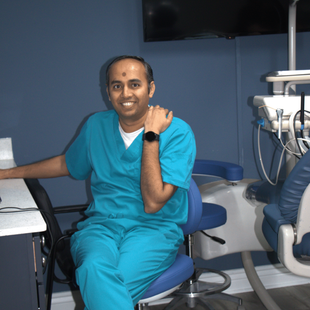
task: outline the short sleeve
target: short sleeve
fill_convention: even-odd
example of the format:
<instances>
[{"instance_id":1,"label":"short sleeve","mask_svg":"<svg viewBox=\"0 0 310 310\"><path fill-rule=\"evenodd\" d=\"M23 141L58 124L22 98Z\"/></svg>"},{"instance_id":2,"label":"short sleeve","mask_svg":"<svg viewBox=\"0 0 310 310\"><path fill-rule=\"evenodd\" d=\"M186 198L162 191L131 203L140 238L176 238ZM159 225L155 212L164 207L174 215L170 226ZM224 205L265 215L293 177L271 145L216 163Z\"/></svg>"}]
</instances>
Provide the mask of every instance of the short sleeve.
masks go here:
<instances>
[{"instance_id":1,"label":"short sleeve","mask_svg":"<svg viewBox=\"0 0 310 310\"><path fill-rule=\"evenodd\" d=\"M178 126L169 132L165 132L162 134L166 141L166 142L162 150L160 150L160 157L161 171L163 182L171 184L180 187L187 191L189 189L192 171L195 159L196 153L196 149L195 138L193 133L191 129L187 124L183 122L183 126Z\"/></svg>"},{"instance_id":2,"label":"short sleeve","mask_svg":"<svg viewBox=\"0 0 310 310\"><path fill-rule=\"evenodd\" d=\"M89 153L90 127L89 120L83 127L80 133L76 139L73 143L69 148L65 155L67 167L71 176L79 180L83 180L87 178L90 174L92 172L92 168Z\"/></svg>"}]
</instances>

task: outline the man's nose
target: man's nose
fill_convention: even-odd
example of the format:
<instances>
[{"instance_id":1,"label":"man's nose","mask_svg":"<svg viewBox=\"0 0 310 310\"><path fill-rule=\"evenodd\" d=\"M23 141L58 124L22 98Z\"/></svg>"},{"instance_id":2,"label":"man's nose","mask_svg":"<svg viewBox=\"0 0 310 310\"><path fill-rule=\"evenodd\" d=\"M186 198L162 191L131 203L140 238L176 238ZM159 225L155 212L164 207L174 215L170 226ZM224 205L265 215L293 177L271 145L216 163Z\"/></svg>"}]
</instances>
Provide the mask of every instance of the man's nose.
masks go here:
<instances>
[{"instance_id":1,"label":"man's nose","mask_svg":"<svg viewBox=\"0 0 310 310\"><path fill-rule=\"evenodd\" d=\"M122 95L124 98L128 98L131 97L132 93L131 89L127 86L124 86L123 88Z\"/></svg>"}]
</instances>

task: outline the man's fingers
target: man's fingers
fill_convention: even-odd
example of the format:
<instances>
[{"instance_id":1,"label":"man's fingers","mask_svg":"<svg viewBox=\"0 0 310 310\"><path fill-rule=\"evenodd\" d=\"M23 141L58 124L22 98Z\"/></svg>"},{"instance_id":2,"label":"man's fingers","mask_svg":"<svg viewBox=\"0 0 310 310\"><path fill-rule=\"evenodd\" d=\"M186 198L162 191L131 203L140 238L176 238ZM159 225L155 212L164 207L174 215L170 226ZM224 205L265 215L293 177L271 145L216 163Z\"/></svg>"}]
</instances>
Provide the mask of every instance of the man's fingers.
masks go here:
<instances>
[{"instance_id":1,"label":"man's fingers","mask_svg":"<svg viewBox=\"0 0 310 310\"><path fill-rule=\"evenodd\" d=\"M158 105L154 106L150 106L149 108L148 115L147 117L144 125L147 130L156 131L160 132L161 133L167 129L170 125L172 121L173 117L173 112Z\"/></svg>"},{"instance_id":2,"label":"man's fingers","mask_svg":"<svg viewBox=\"0 0 310 310\"><path fill-rule=\"evenodd\" d=\"M169 113L169 110L159 106L159 105L154 106L156 107L151 106L148 108L152 108L150 107L154 108L154 110L164 111L166 115Z\"/></svg>"},{"instance_id":3,"label":"man's fingers","mask_svg":"<svg viewBox=\"0 0 310 310\"><path fill-rule=\"evenodd\" d=\"M170 111L167 117L167 121L168 119L170 124L171 123L173 118L173 111Z\"/></svg>"}]
</instances>

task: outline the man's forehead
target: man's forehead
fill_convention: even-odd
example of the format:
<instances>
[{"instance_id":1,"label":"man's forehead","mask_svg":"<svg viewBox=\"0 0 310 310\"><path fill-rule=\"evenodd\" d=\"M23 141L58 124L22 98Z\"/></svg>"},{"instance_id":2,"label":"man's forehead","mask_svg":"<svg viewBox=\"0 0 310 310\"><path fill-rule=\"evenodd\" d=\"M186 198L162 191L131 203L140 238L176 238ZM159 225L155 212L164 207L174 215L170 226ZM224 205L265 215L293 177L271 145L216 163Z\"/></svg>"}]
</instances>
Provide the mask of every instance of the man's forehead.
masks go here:
<instances>
[{"instance_id":1,"label":"man's forehead","mask_svg":"<svg viewBox=\"0 0 310 310\"><path fill-rule=\"evenodd\" d=\"M121 73L124 77L127 73L132 72L145 72L145 70L144 66L140 61L133 59L124 59L122 60L121 60L112 65L111 70L110 68L110 73ZM122 74L125 73L125 75Z\"/></svg>"}]
</instances>

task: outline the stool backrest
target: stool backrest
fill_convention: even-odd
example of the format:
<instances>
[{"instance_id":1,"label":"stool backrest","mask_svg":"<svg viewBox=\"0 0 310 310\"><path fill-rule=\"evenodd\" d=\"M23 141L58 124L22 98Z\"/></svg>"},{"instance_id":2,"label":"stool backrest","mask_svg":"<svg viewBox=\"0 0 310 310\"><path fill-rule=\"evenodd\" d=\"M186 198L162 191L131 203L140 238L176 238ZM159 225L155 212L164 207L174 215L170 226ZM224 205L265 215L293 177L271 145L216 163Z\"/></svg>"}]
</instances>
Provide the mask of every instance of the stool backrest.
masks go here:
<instances>
[{"instance_id":1,"label":"stool backrest","mask_svg":"<svg viewBox=\"0 0 310 310\"><path fill-rule=\"evenodd\" d=\"M202 201L200 193L197 185L193 179L191 179L190 187L188 191L188 219L186 224L182 225L181 225L184 235L186 235L194 233L197 229L201 220L202 214Z\"/></svg>"}]
</instances>

